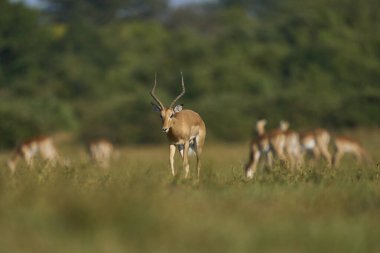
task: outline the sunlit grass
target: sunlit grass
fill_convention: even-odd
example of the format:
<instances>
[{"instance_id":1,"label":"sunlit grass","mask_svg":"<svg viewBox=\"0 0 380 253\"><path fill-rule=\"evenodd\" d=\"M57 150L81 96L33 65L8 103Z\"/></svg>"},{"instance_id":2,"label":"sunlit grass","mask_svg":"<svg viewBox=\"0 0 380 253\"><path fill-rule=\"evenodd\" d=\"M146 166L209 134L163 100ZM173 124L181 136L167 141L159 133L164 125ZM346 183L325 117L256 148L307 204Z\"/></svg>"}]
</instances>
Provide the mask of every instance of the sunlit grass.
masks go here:
<instances>
[{"instance_id":1,"label":"sunlit grass","mask_svg":"<svg viewBox=\"0 0 380 253\"><path fill-rule=\"evenodd\" d=\"M60 148L67 164L51 168L39 164L31 171L21 164L13 177L5 168L1 171L0 184L0 252L258 252L378 252L380 248L378 237L380 233L380 168L375 164L358 168L350 159L346 159L340 169L330 169L321 164L316 167L307 166L296 172L290 172L278 165L272 170L261 169L254 180L248 181L244 178L242 168L247 159L248 151L246 144L207 144L205 151L200 183L195 179L194 160L191 160L192 179L184 180L181 174L173 179L168 166L168 147L164 145L121 148L109 171L102 169L88 162L80 146L69 146ZM376 152L380 146L376 138L368 138L367 144L374 158L379 159ZM177 157L176 168L181 173L181 164ZM2 163L8 157L4 154L1 158Z\"/></svg>"}]
</instances>

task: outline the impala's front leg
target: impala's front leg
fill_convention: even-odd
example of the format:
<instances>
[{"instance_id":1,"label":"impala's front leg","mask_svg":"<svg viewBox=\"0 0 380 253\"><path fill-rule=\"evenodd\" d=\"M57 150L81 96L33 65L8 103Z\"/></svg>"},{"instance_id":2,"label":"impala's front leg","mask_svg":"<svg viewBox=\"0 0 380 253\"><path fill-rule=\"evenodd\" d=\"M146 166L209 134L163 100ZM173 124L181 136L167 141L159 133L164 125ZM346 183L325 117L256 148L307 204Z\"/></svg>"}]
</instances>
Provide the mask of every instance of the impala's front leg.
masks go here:
<instances>
[{"instance_id":1,"label":"impala's front leg","mask_svg":"<svg viewBox=\"0 0 380 253\"><path fill-rule=\"evenodd\" d=\"M184 145L184 149L183 162L183 167L185 171L185 178L188 178L189 174L189 168L188 157L189 145L189 141L186 141Z\"/></svg>"},{"instance_id":2,"label":"impala's front leg","mask_svg":"<svg viewBox=\"0 0 380 253\"><path fill-rule=\"evenodd\" d=\"M174 157L176 149L176 146L172 144L169 146L170 148L169 160L172 173L173 176L175 176L174 161Z\"/></svg>"},{"instance_id":3,"label":"impala's front leg","mask_svg":"<svg viewBox=\"0 0 380 253\"><path fill-rule=\"evenodd\" d=\"M250 154L249 161L246 166L246 171L245 171L247 179L251 179L255 176L254 175L256 172L259 160L260 160L261 153L260 152L257 148L254 147L251 151Z\"/></svg>"}]
</instances>

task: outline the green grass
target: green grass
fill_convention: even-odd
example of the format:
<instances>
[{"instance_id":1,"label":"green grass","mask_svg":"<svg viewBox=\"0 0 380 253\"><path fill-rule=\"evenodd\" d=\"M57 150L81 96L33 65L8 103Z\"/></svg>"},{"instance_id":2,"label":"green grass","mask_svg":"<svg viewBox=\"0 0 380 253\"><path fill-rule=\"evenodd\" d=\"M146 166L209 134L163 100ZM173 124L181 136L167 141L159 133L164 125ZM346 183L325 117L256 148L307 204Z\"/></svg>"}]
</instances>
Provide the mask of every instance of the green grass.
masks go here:
<instances>
[{"instance_id":1,"label":"green grass","mask_svg":"<svg viewBox=\"0 0 380 253\"><path fill-rule=\"evenodd\" d=\"M14 176L10 176L4 165L0 177L0 252L189 252L380 252L380 168L376 164L359 168L347 158L340 169L331 170L321 165L315 168L307 167L296 173L290 173L285 169L278 166L271 171L261 170L253 181L244 180L242 167L246 161L248 153L247 145L207 144L205 151L202 175L199 184L195 179L185 180L180 176L173 179L167 164L169 148L165 145L154 147L130 147L121 149L119 157L108 172L86 162L84 151L78 146L66 146L61 149L62 154L71 160L69 164L51 169L39 164L32 172L21 165ZM380 148L378 133L373 133L368 136L366 144L376 160L380 161L376 151ZM9 154L3 154L0 159L3 164ZM190 167L195 178L194 160ZM180 171L181 167L177 159L176 168Z\"/></svg>"}]
</instances>

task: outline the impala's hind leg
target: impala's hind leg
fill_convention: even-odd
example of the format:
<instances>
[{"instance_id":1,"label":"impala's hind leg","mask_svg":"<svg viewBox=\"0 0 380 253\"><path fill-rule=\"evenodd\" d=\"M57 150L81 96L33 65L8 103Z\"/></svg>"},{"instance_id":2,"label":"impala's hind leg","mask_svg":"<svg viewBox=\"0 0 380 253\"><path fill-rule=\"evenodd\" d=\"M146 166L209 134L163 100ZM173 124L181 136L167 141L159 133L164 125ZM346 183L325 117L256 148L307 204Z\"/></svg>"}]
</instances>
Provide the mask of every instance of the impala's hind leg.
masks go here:
<instances>
[{"instance_id":1,"label":"impala's hind leg","mask_svg":"<svg viewBox=\"0 0 380 253\"><path fill-rule=\"evenodd\" d=\"M321 150L322 155L326 161L327 162L327 166L330 167L331 167L332 162L332 158L330 153L327 148L328 147L320 147L320 152Z\"/></svg>"},{"instance_id":2,"label":"impala's hind leg","mask_svg":"<svg viewBox=\"0 0 380 253\"><path fill-rule=\"evenodd\" d=\"M267 165L271 170L273 167L273 153L272 151L268 151L265 155L266 155L266 161Z\"/></svg>"},{"instance_id":3,"label":"impala's hind leg","mask_svg":"<svg viewBox=\"0 0 380 253\"><path fill-rule=\"evenodd\" d=\"M200 179L201 161L201 157L205 140L206 134L205 132L201 131L199 131L199 135L195 138L195 145L196 149L195 149L197 161L197 176L198 180Z\"/></svg>"},{"instance_id":4,"label":"impala's hind leg","mask_svg":"<svg viewBox=\"0 0 380 253\"><path fill-rule=\"evenodd\" d=\"M288 165L291 171L294 171L296 167L296 158L294 154L293 153L289 153L287 157L288 157L287 160L289 161L289 165Z\"/></svg>"},{"instance_id":5,"label":"impala's hind leg","mask_svg":"<svg viewBox=\"0 0 380 253\"><path fill-rule=\"evenodd\" d=\"M184 145L183 163L183 167L185 171L185 178L188 178L189 174L189 163L188 159L189 147L189 141L186 141Z\"/></svg>"},{"instance_id":6,"label":"impala's hind leg","mask_svg":"<svg viewBox=\"0 0 380 253\"><path fill-rule=\"evenodd\" d=\"M312 150L312 156L313 154L312 161L312 166L316 166L317 164L317 162L320 158L320 150L315 146Z\"/></svg>"}]
</instances>

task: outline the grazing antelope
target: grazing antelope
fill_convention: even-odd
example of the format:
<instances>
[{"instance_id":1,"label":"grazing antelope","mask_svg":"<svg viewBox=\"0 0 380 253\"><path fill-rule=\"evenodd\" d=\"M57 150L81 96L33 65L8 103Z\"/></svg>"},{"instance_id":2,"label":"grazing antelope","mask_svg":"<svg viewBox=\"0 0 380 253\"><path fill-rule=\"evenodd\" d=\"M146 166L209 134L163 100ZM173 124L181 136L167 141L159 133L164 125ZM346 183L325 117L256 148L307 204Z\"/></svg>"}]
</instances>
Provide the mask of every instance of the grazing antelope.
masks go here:
<instances>
[{"instance_id":1,"label":"grazing antelope","mask_svg":"<svg viewBox=\"0 0 380 253\"><path fill-rule=\"evenodd\" d=\"M300 165L301 161L301 151L300 138L299 134L295 131L291 130L289 130L289 123L285 121L280 121L280 128L283 132L285 136L285 145L284 149L289 161L290 161L290 168L294 169L295 168Z\"/></svg>"},{"instance_id":2,"label":"grazing antelope","mask_svg":"<svg viewBox=\"0 0 380 253\"><path fill-rule=\"evenodd\" d=\"M33 167L33 159L38 155L44 160L51 164L55 164L58 160L58 154L51 137L41 136L41 137L37 137L29 139L21 143L16 149L12 157L7 162L8 166L11 170L12 174L15 171L17 163L19 159L24 159L26 163L29 167Z\"/></svg>"},{"instance_id":3,"label":"grazing antelope","mask_svg":"<svg viewBox=\"0 0 380 253\"><path fill-rule=\"evenodd\" d=\"M109 166L110 161L112 157L112 154L114 150L113 144L109 141L105 139L99 139L101 140L91 141L88 145L88 149L89 155L91 159L102 167L104 168L108 168Z\"/></svg>"},{"instance_id":4,"label":"grazing antelope","mask_svg":"<svg viewBox=\"0 0 380 253\"><path fill-rule=\"evenodd\" d=\"M335 138L334 142L334 146L335 152L333 159L333 164L336 168L340 165L340 161L342 158L344 154L352 154L356 157L358 165L365 159L366 161L370 161L370 158L367 152L361 144L356 141L352 139L347 137L340 136Z\"/></svg>"},{"instance_id":5,"label":"grazing antelope","mask_svg":"<svg viewBox=\"0 0 380 253\"><path fill-rule=\"evenodd\" d=\"M174 106L177 101L185 94L185 85L183 79L182 73L181 71L182 83L182 91L172 102L167 109L155 94L155 90L157 83L155 76L155 82L150 94L157 104L152 103L155 111L160 113L160 115L162 122L162 131L166 134L169 141L169 159L172 175L175 176L174 163L174 157L176 149L177 148L183 160L183 167L185 171L185 178L188 178L189 174L189 170L188 155L189 151L194 151L197 158L197 174L199 180L201 165L201 157L206 135L206 126L199 114L191 110L183 110L183 105L178 105Z\"/></svg>"},{"instance_id":6,"label":"grazing antelope","mask_svg":"<svg viewBox=\"0 0 380 253\"><path fill-rule=\"evenodd\" d=\"M268 137L265 133L265 128L267 121L263 119L256 122L256 127L257 137L251 141L249 155L249 159L245 167L245 174L247 178L252 179L255 173L256 173L257 167L261 157L265 155L267 163L271 168L272 164L272 160L273 160L271 151L270 146L270 142Z\"/></svg>"},{"instance_id":7,"label":"grazing antelope","mask_svg":"<svg viewBox=\"0 0 380 253\"><path fill-rule=\"evenodd\" d=\"M322 155L326 161L328 166L331 166L332 161L332 157L328 149L329 144L331 139L331 137L328 131L324 129L318 128L312 131L302 133L300 139L303 155L307 152L311 152L313 155L314 160L318 160L321 154L323 154Z\"/></svg>"}]
</instances>

